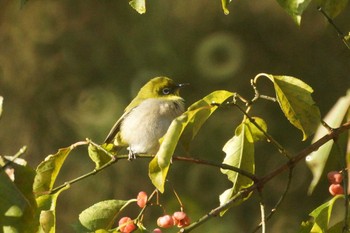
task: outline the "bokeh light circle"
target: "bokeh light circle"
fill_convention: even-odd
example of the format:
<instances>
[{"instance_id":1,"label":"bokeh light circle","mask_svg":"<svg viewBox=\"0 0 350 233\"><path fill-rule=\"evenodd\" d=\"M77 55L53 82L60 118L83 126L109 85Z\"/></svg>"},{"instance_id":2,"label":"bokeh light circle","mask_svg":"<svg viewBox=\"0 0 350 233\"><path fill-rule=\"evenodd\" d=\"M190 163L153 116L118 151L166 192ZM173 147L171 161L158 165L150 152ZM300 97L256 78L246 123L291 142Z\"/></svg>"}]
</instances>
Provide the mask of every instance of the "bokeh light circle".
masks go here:
<instances>
[{"instance_id":1,"label":"bokeh light circle","mask_svg":"<svg viewBox=\"0 0 350 233\"><path fill-rule=\"evenodd\" d=\"M222 32L218 33L211 34L203 39L199 44L196 49L194 55L194 60L195 66L198 72L204 77L211 80L216 81L221 81L229 78L233 76L241 66L243 63L244 57L244 53L243 44L239 38L230 33Z\"/></svg>"}]
</instances>

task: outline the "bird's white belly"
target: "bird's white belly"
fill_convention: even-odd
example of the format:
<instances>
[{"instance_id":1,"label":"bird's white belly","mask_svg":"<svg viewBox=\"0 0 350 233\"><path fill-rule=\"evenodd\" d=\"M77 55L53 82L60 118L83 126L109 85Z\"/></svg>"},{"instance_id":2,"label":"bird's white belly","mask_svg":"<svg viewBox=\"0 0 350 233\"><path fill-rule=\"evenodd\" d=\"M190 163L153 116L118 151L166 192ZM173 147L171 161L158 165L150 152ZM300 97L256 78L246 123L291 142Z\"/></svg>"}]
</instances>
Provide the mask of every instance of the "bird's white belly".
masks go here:
<instances>
[{"instance_id":1,"label":"bird's white belly","mask_svg":"<svg viewBox=\"0 0 350 233\"><path fill-rule=\"evenodd\" d=\"M142 154L140 153L155 154L159 148L159 139L164 135L171 124L172 120L184 112L184 105L181 98L179 98L179 102L175 105L173 101L153 99L145 100L128 114L122 122L120 131L123 142L129 145L129 149L134 153Z\"/></svg>"}]
</instances>

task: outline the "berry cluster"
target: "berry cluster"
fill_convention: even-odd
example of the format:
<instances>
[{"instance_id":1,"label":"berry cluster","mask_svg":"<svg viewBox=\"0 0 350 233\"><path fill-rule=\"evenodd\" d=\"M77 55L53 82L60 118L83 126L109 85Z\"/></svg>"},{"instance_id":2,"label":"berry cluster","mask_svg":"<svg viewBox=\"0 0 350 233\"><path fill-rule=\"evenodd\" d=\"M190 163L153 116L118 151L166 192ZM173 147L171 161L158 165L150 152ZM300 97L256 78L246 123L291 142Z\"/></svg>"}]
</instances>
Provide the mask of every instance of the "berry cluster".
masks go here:
<instances>
[{"instance_id":1,"label":"berry cluster","mask_svg":"<svg viewBox=\"0 0 350 233\"><path fill-rule=\"evenodd\" d=\"M342 185L343 177L343 176L340 172L336 171L332 171L328 173L327 176L328 179L331 184L330 183L329 190L330 194L334 196L342 194L344 194L344 189Z\"/></svg>"},{"instance_id":2,"label":"berry cluster","mask_svg":"<svg viewBox=\"0 0 350 233\"><path fill-rule=\"evenodd\" d=\"M190 224L190 220L186 213L182 211L174 212L172 216L168 215L165 215L158 218L157 223L158 226L164 228L169 228L175 226L179 227L179 228L187 226Z\"/></svg>"},{"instance_id":3,"label":"berry cluster","mask_svg":"<svg viewBox=\"0 0 350 233\"><path fill-rule=\"evenodd\" d=\"M170 215L166 214L162 216L157 219L157 225L161 228L169 228L175 226L179 227L179 228L187 226L190 224L190 220L188 216L185 212L181 211L178 211L173 213L173 215ZM130 233L134 231L137 227L135 223L136 222L138 222L138 220L133 220L129 217L126 216L121 218L118 223L118 230L122 233ZM137 205L142 209L146 207L148 203L148 196L146 192L142 191L138 193L136 200ZM157 228L153 230L153 233L162 233L162 229Z\"/></svg>"}]
</instances>

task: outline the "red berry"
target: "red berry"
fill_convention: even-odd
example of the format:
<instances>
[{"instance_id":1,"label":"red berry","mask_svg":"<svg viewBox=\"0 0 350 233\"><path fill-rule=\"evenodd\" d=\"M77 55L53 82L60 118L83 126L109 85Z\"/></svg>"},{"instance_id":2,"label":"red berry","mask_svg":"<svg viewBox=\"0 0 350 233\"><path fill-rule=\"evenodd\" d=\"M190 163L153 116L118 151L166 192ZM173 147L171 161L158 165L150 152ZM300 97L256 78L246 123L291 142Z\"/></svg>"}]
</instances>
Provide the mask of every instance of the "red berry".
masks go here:
<instances>
[{"instance_id":1,"label":"red berry","mask_svg":"<svg viewBox=\"0 0 350 233\"><path fill-rule=\"evenodd\" d=\"M172 216L168 215L166 215L159 217L157 220L157 225L160 227L165 228L169 228L173 226L174 226L174 222Z\"/></svg>"},{"instance_id":2,"label":"red berry","mask_svg":"<svg viewBox=\"0 0 350 233\"><path fill-rule=\"evenodd\" d=\"M161 229L157 228L156 227L153 231L153 233L162 233Z\"/></svg>"},{"instance_id":3,"label":"red berry","mask_svg":"<svg viewBox=\"0 0 350 233\"><path fill-rule=\"evenodd\" d=\"M136 226L131 218L127 217L124 217L120 219L118 224L120 232L125 233L129 233L135 230L136 228Z\"/></svg>"},{"instance_id":4,"label":"red berry","mask_svg":"<svg viewBox=\"0 0 350 233\"><path fill-rule=\"evenodd\" d=\"M344 190L342 186L339 184L331 184L329 187L329 191L331 195L335 196L337 195L344 194Z\"/></svg>"},{"instance_id":5,"label":"red berry","mask_svg":"<svg viewBox=\"0 0 350 233\"><path fill-rule=\"evenodd\" d=\"M145 207L147 203L147 199L148 197L146 192L142 191L138 193L137 198L137 204L140 208L144 208Z\"/></svg>"},{"instance_id":6,"label":"red berry","mask_svg":"<svg viewBox=\"0 0 350 233\"><path fill-rule=\"evenodd\" d=\"M342 174L337 171L332 171L328 173L327 176L328 179L331 184L339 184L341 183L343 178Z\"/></svg>"},{"instance_id":7,"label":"red berry","mask_svg":"<svg viewBox=\"0 0 350 233\"><path fill-rule=\"evenodd\" d=\"M173 217L174 223L174 225L177 225L179 227L184 227L189 225L190 224L190 220L186 213L181 211L177 212L175 212L172 217Z\"/></svg>"}]
</instances>

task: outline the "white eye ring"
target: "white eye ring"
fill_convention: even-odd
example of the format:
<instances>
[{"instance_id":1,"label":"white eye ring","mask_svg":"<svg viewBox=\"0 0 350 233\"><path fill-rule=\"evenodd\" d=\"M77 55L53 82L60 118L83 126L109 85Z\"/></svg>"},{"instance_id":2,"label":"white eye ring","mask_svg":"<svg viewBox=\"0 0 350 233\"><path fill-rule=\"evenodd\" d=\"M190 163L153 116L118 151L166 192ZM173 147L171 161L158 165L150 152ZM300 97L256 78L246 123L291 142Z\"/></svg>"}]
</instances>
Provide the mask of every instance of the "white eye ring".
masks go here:
<instances>
[{"instance_id":1,"label":"white eye ring","mask_svg":"<svg viewBox=\"0 0 350 233\"><path fill-rule=\"evenodd\" d=\"M163 88L162 91L163 94L166 95L170 94L171 90L170 88Z\"/></svg>"}]
</instances>

